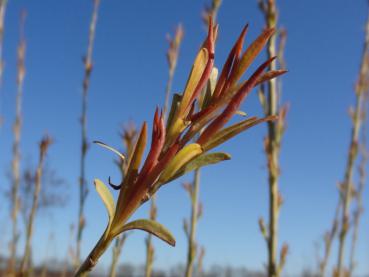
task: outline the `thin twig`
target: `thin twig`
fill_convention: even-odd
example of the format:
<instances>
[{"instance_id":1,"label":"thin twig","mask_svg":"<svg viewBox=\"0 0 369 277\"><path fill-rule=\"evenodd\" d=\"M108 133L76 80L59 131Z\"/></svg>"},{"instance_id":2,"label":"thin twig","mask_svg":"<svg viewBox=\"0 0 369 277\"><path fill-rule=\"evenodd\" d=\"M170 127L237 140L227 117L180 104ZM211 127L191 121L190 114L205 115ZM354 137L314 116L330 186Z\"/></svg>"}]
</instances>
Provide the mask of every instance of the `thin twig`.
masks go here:
<instances>
[{"instance_id":1,"label":"thin twig","mask_svg":"<svg viewBox=\"0 0 369 277\"><path fill-rule=\"evenodd\" d=\"M19 191L20 177L20 146L22 122L22 105L23 89L25 74L25 58L26 44L24 36L24 29L26 13L24 11L21 13L20 26L20 39L17 52L18 62L17 88L16 103L16 116L13 128L14 135L13 150L12 173L13 180L12 181L11 199L12 209L11 215L12 219L12 238L10 246L10 252L9 269L12 275L16 272L16 253L18 238L19 236L17 226L17 221L20 204L19 196L18 195Z\"/></svg>"},{"instance_id":2,"label":"thin twig","mask_svg":"<svg viewBox=\"0 0 369 277\"><path fill-rule=\"evenodd\" d=\"M271 116L279 115L278 121L274 122L268 122L268 133L265 139L265 150L268 162L269 202L269 222L268 231L264 237L267 238L268 258L268 263L267 268L269 277L278 277L285 261L277 261L278 241L278 225L280 209L283 201L279 189L279 182L280 170L279 161L281 141L285 128L285 118L287 111L287 106L280 108L281 90L281 84L278 85L276 80L269 80L268 83L261 87L260 95L264 100L262 104L266 115ZM277 26L278 18L278 13L275 0L259 0L259 6L264 15L266 24L268 28L273 28ZM275 57L278 53L278 58L283 59L284 44L285 40L285 34L282 38L279 50L277 48L277 36L274 34L269 41L267 47L267 58ZM277 70L277 61L273 61L269 66L269 70ZM281 258L286 256L288 247L281 248Z\"/></svg>"},{"instance_id":3,"label":"thin twig","mask_svg":"<svg viewBox=\"0 0 369 277\"><path fill-rule=\"evenodd\" d=\"M87 99L90 82L90 78L93 66L92 61L93 48L95 36L99 5L101 0L94 0L94 5L92 17L90 24L88 44L87 53L83 61L85 68L85 73L83 83L82 107L81 124L81 157L80 161L79 196L79 208L77 230L76 252L77 262L79 263L80 259L81 245L83 232L85 225L84 207L88 192L85 176L85 164L86 156L88 148L87 131Z\"/></svg>"},{"instance_id":4,"label":"thin twig","mask_svg":"<svg viewBox=\"0 0 369 277\"><path fill-rule=\"evenodd\" d=\"M1 92L2 81L4 68L3 51L4 30L4 26L5 16L7 4L7 0L0 0L0 127L1 127L3 122L2 111Z\"/></svg>"},{"instance_id":5,"label":"thin twig","mask_svg":"<svg viewBox=\"0 0 369 277\"><path fill-rule=\"evenodd\" d=\"M48 148L52 142L52 140L49 136L45 136L41 141L39 147L39 160L38 165L36 171L35 177L33 198L31 210L28 218L28 222L26 232L26 240L24 253L23 258L21 264L21 272L23 277L29 276L31 268L31 254L32 248L31 244L32 240L34 226L34 221L38 207L39 202L39 198L41 190L41 183L43 172L43 167L46 154L47 154Z\"/></svg>"},{"instance_id":6,"label":"thin twig","mask_svg":"<svg viewBox=\"0 0 369 277\"><path fill-rule=\"evenodd\" d=\"M352 199L353 184L352 183L354 167L358 154L358 143L362 125L362 115L365 99L365 93L367 89L367 77L369 70L368 62L367 60L369 48L369 16L366 24L365 39L363 50L363 56L359 74L359 79L356 85L355 92L355 104L352 115L352 119L353 125L351 129L351 135L345 172L342 187L340 192L342 200L343 206L341 217L339 239L339 248L336 272L337 277L344 277L344 272L345 242L350 223L350 215L349 215Z\"/></svg>"}]
</instances>

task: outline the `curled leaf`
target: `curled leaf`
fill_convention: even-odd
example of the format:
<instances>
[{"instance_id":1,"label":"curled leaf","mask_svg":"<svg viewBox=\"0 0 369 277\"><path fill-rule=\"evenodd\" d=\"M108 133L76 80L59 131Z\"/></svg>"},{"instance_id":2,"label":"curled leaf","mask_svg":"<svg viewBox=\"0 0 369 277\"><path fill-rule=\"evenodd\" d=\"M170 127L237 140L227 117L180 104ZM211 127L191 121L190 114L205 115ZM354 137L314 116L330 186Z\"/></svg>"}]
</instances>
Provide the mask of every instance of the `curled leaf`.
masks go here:
<instances>
[{"instance_id":1,"label":"curled leaf","mask_svg":"<svg viewBox=\"0 0 369 277\"><path fill-rule=\"evenodd\" d=\"M111 151L116 154L123 160L125 160L125 158L123 154L119 151L112 147L102 142L98 141L94 141L92 142L98 145Z\"/></svg>"},{"instance_id":2,"label":"curled leaf","mask_svg":"<svg viewBox=\"0 0 369 277\"><path fill-rule=\"evenodd\" d=\"M122 226L122 227L115 231L114 236L118 235L123 232L130 230L138 229L141 230L145 231L157 237L172 246L176 246L175 245L176 242L174 237L169 230L168 230L161 224L155 221L151 220L144 219L140 219L128 223Z\"/></svg>"}]
</instances>

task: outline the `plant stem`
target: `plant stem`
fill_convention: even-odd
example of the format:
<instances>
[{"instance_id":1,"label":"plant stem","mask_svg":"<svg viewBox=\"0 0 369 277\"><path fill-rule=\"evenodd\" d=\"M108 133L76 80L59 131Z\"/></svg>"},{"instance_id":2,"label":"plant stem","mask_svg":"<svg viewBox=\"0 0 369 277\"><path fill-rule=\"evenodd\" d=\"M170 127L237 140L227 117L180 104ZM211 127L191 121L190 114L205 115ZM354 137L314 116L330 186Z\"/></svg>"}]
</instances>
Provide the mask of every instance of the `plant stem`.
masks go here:
<instances>
[{"instance_id":1,"label":"plant stem","mask_svg":"<svg viewBox=\"0 0 369 277\"><path fill-rule=\"evenodd\" d=\"M85 72L83 83L82 107L81 124L81 139L82 137L81 146L80 168L79 189L80 187L79 196L79 209L78 216L77 233L76 252L77 262L80 262L80 257L82 237L85 224L84 207L88 192L86 185L85 172L85 164L87 149L88 151L87 128L86 124L87 118L87 99L90 80L92 69L92 57L95 34L98 13L98 9L100 1L98 0L94 0L94 6L92 18L90 24L88 46L86 57L84 58Z\"/></svg>"},{"instance_id":2,"label":"plant stem","mask_svg":"<svg viewBox=\"0 0 369 277\"><path fill-rule=\"evenodd\" d=\"M88 275L88 274L93 268L97 263L98 260L106 250L112 242L113 238L105 238L105 232L93 249L82 264L80 266L76 272L74 276L77 277L83 277Z\"/></svg>"},{"instance_id":3,"label":"plant stem","mask_svg":"<svg viewBox=\"0 0 369 277\"><path fill-rule=\"evenodd\" d=\"M20 141L21 137L22 117L22 104L23 88L25 73L25 66L24 62L25 56L26 45L24 37L24 31L25 15L24 11L21 15L20 32L20 42L19 42L17 55L18 59L17 91L16 100L16 118L13 127L14 136L13 149L12 172L13 179L12 182L11 198L12 208L11 216L12 220L12 238L10 248L10 253L9 268L11 273L16 273L16 253L18 238L17 219L20 205L20 201L18 195L20 180Z\"/></svg>"},{"instance_id":4,"label":"plant stem","mask_svg":"<svg viewBox=\"0 0 369 277\"><path fill-rule=\"evenodd\" d=\"M6 10L7 2L7 0L0 0L0 88L2 84L2 79L4 67L3 54L3 48L4 28L4 22ZM3 122L2 113L2 104L0 101L0 127L1 127ZM1 89L0 91L1 93ZM0 100L1 102L1 98Z\"/></svg>"},{"instance_id":5,"label":"plant stem","mask_svg":"<svg viewBox=\"0 0 369 277\"><path fill-rule=\"evenodd\" d=\"M198 204L199 194L200 174L200 170L196 170L194 174L193 188L192 193L192 199L191 220L189 233L188 240L188 250L186 270L185 276L188 277L192 277L193 273L193 268L194 262L196 255L196 238L195 240L196 234L198 214L198 209L199 205Z\"/></svg>"},{"instance_id":6,"label":"plant stem","mask_svg":"<svg viewBox=\"0 0 369 277\"><path fill-rule=\"evenodd\" d=\"M35 179L35 186L32 205L29 217L28 222L26 233L26 240L24 254L21 264L21 268L22 276L29 276L30 267L31 251L31 242L33 234L33 229L34 221L38 207L39 197L41 189L41 181L42 177L44 160L47 152L47 149L51 141L47 136L40 142L40 152L38 165L36 170Z\"/></svg>"},{"instance_id":7,"label":"plant stem","mask_svg":"<svg viewBox=\"0 0 369 277\"><path fill-rule=\"evenodd\" d=\"M268 133L266 141L266 150L268 161L269 200L269 228L267 244L268 246L268 277L278 277L279 274L277 258L278 238L278 225L281 197L279 193L279 164L280 142L281 134L276 122L268 122ZM266 115L273 116L278 114L278 103L279 99L277 84L275 79L273 79L268 81L267 88L267 106L265 110ZM263 1L259 3L264 14L266 23L268 28L274 28L277 24L277 12L276 5L274 0L267 0L266 3ZM273 35L268 42L267 47L267 57L271 58L277 55L276 45L276 35ZM276 70L277 66L276 61L274 61L269 65L269 70Z\"/></svg>"},{"instance_id":8,"label":"plant stem","mask_svg":"<svg viewBox=\"0 0 369 277\"><path fill-rule=\"evenodd\" d=\"M367 60L369 48L369 16L368 18L366 28L365 40L363 50L362 62L360 67L359 80L356 86L355 96L356 95L354 111L352 116L353 124L351 131L351 136L345 173L341 192L343 200L343 208L341 216L341 227L339 235L339 248L336 272L338 277L343 277L344 271L345 243L346 238L349 227L349 216L353 185L352 184L354 165L358 155L358 142L361 129L363 106L364 108L366 84L364 84L368 73L368 64Z\"/></svg>"}]
</instances>

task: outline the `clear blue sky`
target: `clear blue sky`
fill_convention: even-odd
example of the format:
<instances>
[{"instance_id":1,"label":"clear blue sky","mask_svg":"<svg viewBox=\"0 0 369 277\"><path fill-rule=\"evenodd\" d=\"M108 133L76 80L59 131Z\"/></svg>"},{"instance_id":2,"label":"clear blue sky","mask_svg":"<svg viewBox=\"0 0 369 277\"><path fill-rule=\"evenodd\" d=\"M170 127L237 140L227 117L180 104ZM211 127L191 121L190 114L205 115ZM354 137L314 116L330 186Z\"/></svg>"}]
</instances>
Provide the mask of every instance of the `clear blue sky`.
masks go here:
<instances>
[{"instance_id":1,"label":"clear blue sky","mask_svg":"<svg viewBox=\"0 0 369 277\"><path fill-rule=\"evenodd\" d=\"M367 12L366 1L330 0L294 1L278 1L281 23L288 31L286 58L289 72L283 79L283 100L291 103L287 132L284 139L281 161L281 188L285 201L281 214L280 239L289 243L290 247L286 271L292 273L304 267L315 267L315 244L329 226L337 199L336 183L342 180L350 128L347 111L354 98L353 89L358 70L364 36L363 31ZM86 50L88 28L92 7L92 1L10 1L6 15L4 55L6 65L1 99L2 111L5 117L5 124L0 133L0 149L1 189L5 191L9 184L5 174L11 159L11 125L14 119L16 62L19 14L22 7L27 10L26 33L27 45L26 62L27 72L24 90L24 121L21 147L23 157L37 157L37 142L46 131L57 140L49 152L50 163L69 183L67 207L39 215L37 221L34 240L35 259L39 262L44 256L48 233L54 232L57 239L49 255L65 256L69 233L69 225L76 222L80 139L79 122L83 68L81 58ZM185 32L173 87L174 92L182 90L195 54L205 35L200 16L205 1L117 1L102 0L97 29L88 112L88 135L91 140L97 139L118 147L120 143L117 133L121 124L131 119L140 123L144 120L151 119L156 105L163 103L167 72L165 53L167 48L166 33L173 32L177 23L182 22ZM257 225L258 216L267 215L267 191L265 162L262 141L266 131L266 126L259 126L223 145L222 150L232 154L232 160L218 166L205 169L202 174L201 198L204 203L204 216L199 225L198 241L206 247L205 267L215 263L261 269L266 259L266 247ZM155 266L164 267L185 261L186 241L182 228L182 219L189 215L190 203L179 182L173 182L158 193L159 221L167 226L177 238L177 245L174 249L159 241L154 241L157 249ZM246 42L250 42L264 27L263 19L255 1L224 0L219 13L220 33L216 51L216 66L222 66L227 53L245 23L251 23ZM87 225L84 235L83 253L87 254L105 227L106 221L105 211L92 186L93 177L106 180L109 175L119 178L110 153L96 146L92 146L87 157L87 173L91 190L87 203ZM145 260L143 234L136 231L128 240L121 260L140 264ZM359 271L368 273L369 237L364 235L360 239L358 250ZM243 110L252 115L263 115L255 93L243 105ZM0 222L10 231L6 211L8 205L1 200ZM360 232L368 234L369 218L366 212ZM104 266L109 262L111 253L107 252L102 259ZM139 211L137 216L147 217L147 206ZM192 180L190 175L181 180Z\"/></svg>"}]
</instances>

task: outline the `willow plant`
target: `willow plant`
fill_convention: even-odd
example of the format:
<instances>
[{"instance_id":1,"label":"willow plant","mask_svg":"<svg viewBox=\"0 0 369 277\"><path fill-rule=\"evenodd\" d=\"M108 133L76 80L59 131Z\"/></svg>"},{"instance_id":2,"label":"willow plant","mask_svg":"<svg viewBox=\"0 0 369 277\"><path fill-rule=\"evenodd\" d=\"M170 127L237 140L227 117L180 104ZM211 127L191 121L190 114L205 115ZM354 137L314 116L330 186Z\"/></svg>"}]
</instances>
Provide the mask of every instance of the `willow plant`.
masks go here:
<instances>
[{"instance_id":1,"label":"willow plant","mask_svg":"<svg viewBox=\"0 0 369 277\"><path fill-rule=\"evenodd\" d=\"M40 194L41 190L43 171L44 163L47 152L49 147L53 140L48 136L46 136L41 139L39 146L39 160L34 179L34 188L33 193L32 206L28 218L28 222L26 230L26 237L25 248L21 265L21 270L22 276L29 276L31 269L31 254L32 248L31 244L32 240L34 226L34 222L36 215L38 207Z\"/></svg>"},{"instance_id":2,"label":"willow plant","mask_svg":"<svg viewBox=\"0 0 369 277\"><path fill-rule=\"evenodd\" d=\"M12 170L12 177L11 200L12 238L10 244L10 249L9 270L12 275L16 270L16 256L17 244L19 236L17 224L18 220L18 214L20 207L19 193L20 177L20 160L21 156L20 151L21 129L22 125L22 107L23 89L25 74L25 60L26 44L24 36L24 29L26 13L23 11L21 15L20 24L20 39L17 51L18 66L17 81L16 108L16 115L14 125L13 124L14 139L12 151L13 151Z\"/></svg>"},{"instance_id":3,"label":"willow plant","mask_svg":"<svg viewBox=\"0 0 369 277\"><path fill-rule=\"evenodd\" d=\"M182 95L174 94L171 109L165 128L163 113L156 109L153 121L151 147L142 166L140 168L147 140L147 123L143 122L134 150L128 160L128 166L127 173L123 181L118 185L111 186L120 191L116 203L108 187L101 180L95 179L95 187L108 212L108 224L100 239L76 272L75 276L85 276L96 264L116 236L129 230L140 229L153 234L174 247L175 239L167 229L158 222L146 219L140 219L128 222L130 218L141 205L149 200L162 186L187 173L206 165L213 164L230 159L229 155L223 152L207 153L212 149L216 147L245 130L262 122L275 120L277 116L268 116L263 118L251 117L228 127L224 127L237 111L245 98L258 84L285 73L284 69L264 72L275 58L269 59L257 68L255 72L246 80L240 82L241 78L265 45L274 32L274 28L268 28L242 53L243 40L247 30L246 26L230 52L213 92L207 95L199 111L194 111L195 103L210 77L214 66L215 48L215 42L219 26L214 26L210 20L208 35L196 57L185 88ZM108 148L123 158L123 154L111 147L105 146Z\"/></svg>"},{"instance_id":4,"label":"willow plant","mask_svg":"<svg viewBox=\"0 0 369 277\"><path fill-rule=\"evenodd\" d=\"M351 135L344 177L340 191L340 201L342 201L342 207L340 216L339 237L338 255L336 271L335 274L339 277L343 277L348 268L345 268L344 264L346 239L350 224L350 213L353 193L353 177L355 164L357 160L359 149L359 140L362 127L363 118L362 117L365 105L365 95L368 89L368 84L369 64L368 60L369 54L369 15L368 17L366 27L365 38L359 76L355 89L355 103L351 113L352 120Z\"/></svg>"},{"instance_id":5,"label":"willow plant","mask_svg":"<svg viewBox=\"0 0 369 277\"><path fill-rule=\"evenodd\" d=\"M285 120L288 108L286 106L280 106L281 86L278 87L276 80L269 80L267 84L261 86L259 95L261 103L263 107L265 115L270 116L279 115L278 121L268 121L268 133L264 142L265 152L267 157L268 169L269 197L269 216L268 229L264 225L263 220L259 221L260 227L266 241L268 253L268 257L267 268L269 277L279 277L286 259L288 245L284 244L281 249L279 262L277 257L278 245L278 226L280 210L283 201L280 193L279 186L280 167L279 162L281 142L285 129ZM278 20L278 14L275 0L259 0L259 6L264 15L266 24L268 28L273 28L277 26ZM276 53L283 53L283 50L278 52L277 41L277 36L275 33L270 39L267 46L267 57L270 58L276 55ZM273 71L277 69L277 60L269 64L269 70ZM284 44L285 38L281 37L282 45L279 49L284 49Z\"/></svg>"},{"instance_id":6,"label":"willow plant","mask_svg":"<svg viewBox=\"0 0 369 277\"><path fill-rule=\"evenodd\" d=\"M177 27L173 38L169 35L167 35L167 39L169 43L169 48L166 54L168 65L168 79L165 90L165 100L163 110L164 120L166 120L166 115L167 113L174 75L177 64L179 53L180 47L183 37L183 28L180 23ZM152 235L149 233L145 240L146 250L145 277L150 277L152 274L155 250L152 241ZM151 198L150 205L149 216L151 220L156 220L158 211L157 212L156 198L154 194Z\"/></svg>"},{"instance_id":7,"label":"willow plant","mask_svg":"<svg viewBox=\"0 0 369 277\"><path fill-rule=\"evenodd\" d=\"M1 87L4 67L3 52L3 46L4 30L4 26L5 16L7 4L7 0L0 0L0 85ZM2 114L0 114L0 127L2 126L3 118L2 119Z\"/></svg>"},{"instance_id":8,"label":"willow plant","mask_svg":"<svg viewBox=\"0 0 369 277\"><path fill-rule=\"evenodd\" d=\"M87 53L83 60L84 65L85 69L84 73L84 77L82 85L82 112L80 120L81 124L81 148L80 165L79 188L79 203L78 220L77 229L76 252L77 262L79 265L80 259L81 246L82 240L83 232L85 225L84 207L88 193L87 184L85 176L85 167L86 155L88 150L87 127L87 102L88 94L90 83L90 77L92 72L93 66L92 58L95 36L98 13L99 5L101 0L94 0L94 7L89 29L89 35L88 42Z\"/></svg>"},{"instance_id":9,"label":"willow plant","mask_svg":"<svg viewBox=\"0 0 369 277\"><path fill-rule=\"evenodd\" d=\"M134 151L135 142L137 138L137 131L135 126L132 122L123 128L123 132L120 134L124 147L126 156L131 156L133 149ZM127 233L117 237L114 244L112 251L112 259L109 272L109 277L116 277L116 271L119 259L121 255L124 244L127 238ZM128 166L127 160L120 157L116 162L118 166L121 173L122 180L124 179L127 172Z\"/></svg>"},{"instance_id":10,"label":"willow plant","mask_svg":"<svg viewBox=\"0 0 369 277\"><path fill-rule=\"evenodd\" d=\"M190 196L191 206L191 213L190 224L187 225L187 229L185 231L187 238L188 243L187 252L187 258L185 276L190 277L193 275L193 269L195 260L198 255L197 250L196 234L197 228L197 223L199 218L202 213L199 209L202 205L199 201L200 187L200 169L196 169L194 172L193 181L192 183L188 185L186 189ZM209 17L216 22L216 18L221 4L221 0L212 0L208 6L206 6L202 13L203 22L207 28L209 25ZM199 104L201 106L206 94L210 94L214 90L215 82L218 72L215 67L204 90L200 93Z\"/></svg>"},{"instance_id":11,"label":"willow plant","mask_svg":"<svg viewBox=\"0 0 369 277\"><path fill-rule=\"evenodd\" d=\"M360 163L358 167L359 175L359 182L354 194L356 203L356 207L353 213L353 228L351 244L350 255L349 272L349 276L354 276L353 274L356 267L356 252L357 244L359 236L359 229L360 223L364 208L363 207L363 194L365 186L366 180L366 168L369 157L369 153L366 146L366 137L367 136L363 135L360 146L361 159ZM363 133L364 135L366 130L367 129L363 129ZM363 114L364 118L366 116L364 112ZM363 119L366 121L366 118Z\"/></svg>"}]
</instances>

